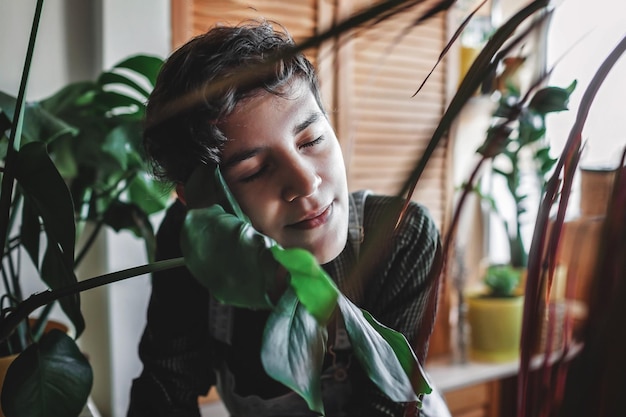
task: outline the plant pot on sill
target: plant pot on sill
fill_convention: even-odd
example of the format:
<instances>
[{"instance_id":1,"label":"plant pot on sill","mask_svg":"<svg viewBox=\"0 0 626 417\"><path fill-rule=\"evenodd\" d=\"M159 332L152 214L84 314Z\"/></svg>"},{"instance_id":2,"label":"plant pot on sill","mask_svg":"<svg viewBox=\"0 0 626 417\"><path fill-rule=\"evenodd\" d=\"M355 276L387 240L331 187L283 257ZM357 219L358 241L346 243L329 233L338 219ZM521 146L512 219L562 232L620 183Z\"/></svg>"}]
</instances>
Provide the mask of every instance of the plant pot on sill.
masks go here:
<instances>
[{"instance_id":1,"label":"plant pot on sill","mask_svg":"<svg viewBox=\"0 0 626 417\"><path fill-rule=\"evenodd\" d=\"M493 297L482 294L474 294L467 298L468 306L467 317L470 330L470 358L477 361L494 362L505 362L514 360L519 357L524 298L520 295L509 297Z\"/></svg>"}]
</instances>

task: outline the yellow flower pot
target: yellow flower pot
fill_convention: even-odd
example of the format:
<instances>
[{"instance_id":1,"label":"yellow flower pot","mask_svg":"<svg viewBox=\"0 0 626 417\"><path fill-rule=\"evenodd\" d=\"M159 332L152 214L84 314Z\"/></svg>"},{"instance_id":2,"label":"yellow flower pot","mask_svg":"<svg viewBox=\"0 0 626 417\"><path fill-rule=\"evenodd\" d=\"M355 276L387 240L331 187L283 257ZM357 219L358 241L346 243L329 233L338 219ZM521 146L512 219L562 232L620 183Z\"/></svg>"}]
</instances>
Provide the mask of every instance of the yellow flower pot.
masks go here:
<instances>
[{"instance_id":1,"label":"yellow flower pot","mask_svg":"<svg viewBox=\"0 0 626 417\"><path fill-rule=\"evenodd\" d=\"M496 298L473 295L467 298L468 306L467 316L470 329L470 357L476 361L499 362L511 361L519 358L524 296L519 296L508 298Z\"/></svg>"}]
</instances>

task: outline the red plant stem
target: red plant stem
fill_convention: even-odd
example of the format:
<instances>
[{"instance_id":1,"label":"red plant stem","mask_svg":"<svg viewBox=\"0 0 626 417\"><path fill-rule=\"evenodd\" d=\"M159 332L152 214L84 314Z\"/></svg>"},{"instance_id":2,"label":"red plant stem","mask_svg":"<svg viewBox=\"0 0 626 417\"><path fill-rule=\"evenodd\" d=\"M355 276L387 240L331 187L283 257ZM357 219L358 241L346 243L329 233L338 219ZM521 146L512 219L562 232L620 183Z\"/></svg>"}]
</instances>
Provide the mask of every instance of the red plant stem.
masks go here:
<instances>
[{"instance_id":1,"label":"red plant stem","mask_svg":"<svg viewBox=\"0 0 626 417\"><path fill-rule=\"evenodd\" d=\"M528 377L531 352L528 345L533 341L536 321L536 313L540 298L538 294L539 290L540 270L543 261L544 237L550 208L556 194L558 178L566 161L572 162L577 158L580 147L582 131L592 104L596 94L611 68L626 49L626 36L612 51L595 73L581 100L575 122L571 130L562 155L557 164L553 175L548 183L545 196L539 211L529 257L529 263L526 290L534 289L538 292L527 291L524 308L522 332L522 351L520 357L520 371L518 375L518 388L517 407L518 417L526 417L526 396L528 392Z\"/></svg>"},{"instance_id":2,"label":"red plant stem","mask_svg":"<svg viewBox=\"0 0 626 417\"><path fill-rule=\"evenodd\" d=\"M446 233L443 246L443 251L446 256L449 252L450 246L456 232L456 227L459 221L463 206L469 194L473 189L481 167L487 158L482 155L480 159L476 164L468 180L463 187L461 195L457 204L449 227Z\"/></svg>"}]
</instances>

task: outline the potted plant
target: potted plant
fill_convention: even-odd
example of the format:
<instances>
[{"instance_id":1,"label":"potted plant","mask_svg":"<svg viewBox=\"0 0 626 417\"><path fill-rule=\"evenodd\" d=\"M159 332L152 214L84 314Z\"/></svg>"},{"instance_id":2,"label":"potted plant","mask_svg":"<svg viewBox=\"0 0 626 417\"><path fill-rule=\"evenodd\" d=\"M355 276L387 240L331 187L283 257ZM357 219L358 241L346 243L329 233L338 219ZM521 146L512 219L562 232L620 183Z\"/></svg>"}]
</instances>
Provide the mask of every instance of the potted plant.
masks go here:
<instances>
[{"instance_id":1,"label":"potted plant","mask_svg":"<svg viewBox=\"0 0 626 417\"><path fill-rule=\"evenodd\" d=\"M49 97L33 102L24 102L27 69L23 77L18 98L0 91L0 156L3 162L1 200L2 212L1 229L4 245L1 269L4 287L2 298L2 320L26 299L22 286L24 279L40 279L48 288L57 289L77 283L75 271L104 226L116 231L129 230L144 240L149 260L154 247L154 236L149 216L165 208L169 196L161 186L152 179L143 161L141 147L141 127L145 99L151 90L162 60L154 56L136 55L123 60L91 81L71 83ZM1 378L14 359L38 361L38 366L34 373L17 375L24 387L38 395L25 401L20 392L10 391L15 403L30 406L29 415L63 414L63 405L80 413L91 386L90 366L67 333L79 338L85 326L78 297L71 294L57 301L71 325L45 333L43 329L53 327L48 322L54 300L16 323L16 330L0 342L0 355L7 358L7 365L0 365ZM58 377L63 393L57 402L48 405L42 400L58 390L57 383L39 383L40 379L51 381ZM36 274L30 273L21 265L26 262L32 264ZM84 244L75 250L77 239L82 233ZM32 43L27 58L27 66L32 56Z\"/></svg>"},{"instance_id":2,"label":"potted plant","mask_svg":"<svg viewBox=\"0 0 626 417\"><path fill-rule=\"evenodd\" d=\"M521 271L507 264L502 265L488 265L483 282L485 290L467 295L468 304L467 317L470 328L470 357L476 360L498 362L510 361L519 358L523 303L523 295L520 287Z\"/></svg>"}]
</instances>

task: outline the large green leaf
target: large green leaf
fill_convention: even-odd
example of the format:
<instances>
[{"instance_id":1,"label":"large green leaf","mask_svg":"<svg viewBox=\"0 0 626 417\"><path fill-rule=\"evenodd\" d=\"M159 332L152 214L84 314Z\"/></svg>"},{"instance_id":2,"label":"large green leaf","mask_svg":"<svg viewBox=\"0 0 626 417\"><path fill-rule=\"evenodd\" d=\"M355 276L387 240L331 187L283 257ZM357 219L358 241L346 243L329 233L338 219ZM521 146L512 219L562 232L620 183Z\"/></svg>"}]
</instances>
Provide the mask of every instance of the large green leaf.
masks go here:
<instances>
[{"instance_id":1,"label":"large green leaf","mask_svg":"<svg viewBox=\"0 0 626 417\"><path fill-rule=\"evenodd\" d=\"M59 172L63 178L70 179L75 178L79 172L78 161L75 154L73 145L74 137L62 137L55 141L53 145L49 147L50 155Z\"/></svg>"},{"instance_id":2,"label":"large green leaf","mask_svg":"<svg viewBox=\"0 0 626 417\"><path fill-rule=\"evenodd\" d=\"M91 81L82 81L80 82L72 83L64 87L52 95L40 101L40 105L49 112L59 117L63 117L86 109L85 105L90 103L90 101L94 96L97 89L97 84Z\"/></svg>"},{"instance_id":3,"label":"large green leaf","mask_svg":"<svg viewBox=\"0 0 626 417\"><path fill-rule=\"evenodd\" d=\"M40 244L41 226L38 215L33 207L30 199L24 199L22 207L22 218L20 226L20 236L21 244L26 251L36 268L39 269L39 256Z\"/></svg>"},{"instance_id":4,"label":"large green leaf","mask_svg":"<svg viewBox=\"0 0 626 417\"><path fill-rule=\"evenodd\" d=\"M141 142L141 138L142 132L140 123L136 122L129 122L118 126L109 131L105 137L102 146L102 151L107 153L119 163L121 170L125 171L131 167L135 168L141 165L142 158L137 147Z\"/></svg>"},{"instance_id":5,"label":"large green leaf","mask_svg":"<svg viewBox=\"0 0 626 417\"><path fill-rule=\"evenodd\" d=\"M57 289L78 282L73 272L74 264L75 234L74 208L71 195L64 181L46 152L45 144L39 142L33 142L23 146L17 154L16 163L16 180L24 192L24 196L36 214L42 218L48 240L48 243L41 270L42 278L50 288ZM84 325L78 302L78 296L62 298L61 303L62 307L76 328L76 337L82 332Z\"/></svg>"},{"instance_id":6,"label":"large green leaf","mask_svg":"<svg viewBox=\"0 0 626 417\"><path fill-rule=\"evenodd\" d=\"M73 126L49 112L38 103L27 103L24 108L24 119L21 144L23 145L30 142L39 141L49 143L62 136L67 135L77 135L77 129ZM0 109L7 115L9 119L14 120L14 113L16 105L16 99L6 93L0 92Z\"/></svg>"},{"instance_id":7,"label":"large green leaf","mask_svg":"<svg viewBox=\"0 0 626 417\"><path fill-rule=\"evenodd\" d=\"M103 72L98 79L98 84L102 87L114 85L123 85L137 92L143 96L147 100L150 93L142 86L130 78L125 76L125 75L114 72Z\"/></svg>"},{"instance_id":8,"label":"large green leaf","mask_svg":"<svg viewBox=\"0 0 626 417\"><path fill-rule=\"evenodd\" d=\"M352 303L345 296L341 295L338 302L351 343L354 354L369 377L389 398L396 402L406 402L419 401L418 394L426 394L432 391L423 371L421 375L421 380L416 383L414 388L410 378L414 369L420 366L405 337L375 321L369 314Z\"/></svg>"},{"instance_id":9,"label":"large green leaf","mask_svg":"<svg viewBox=\"0 0 626 417\"><path fill-rule=\"evenodd\" d=\"M383 325L374 318L370 313L365 310L361 309L365 318L370 324L387 342L394 352L407 376L415 375L415 370L418 369L417 379L412 381L414 392L418 394L428 394L432 392L432 389L425 373L416 357L414 352L403 334Z\"/></svg>"},{"instance_id":10,"label":"large green leaf","mask_svg":"<svg viewBox=\"0 0 626 417\"><path fill-rule=\"evenodd\" d=\"M158 74L164 61L159 57L146 55L135 55L124 60L115 65L114 68L124 68L129 69L144 76L153 87L155 85Z\"/></svg>"},{"instance_id":11,"label":"large green leaf","mask_svg":"<svg viewBox=\"0 0 626 417\"><path fill-rule=\"evenodd\" d=\"M165 184L155 180L153 176L144 171L139 171L133 178L128 188L128 193L129 199L142 209L146 214L150 215L158 212L166 208L171 199L171 190L167 188Z\"/></svg>"},{"instance_id":12,"label":"large green leaf","mask_svg":"<svg viewBox=\"0 0 626 417\"><path fill-rule=\"evenodd\" d=\"M77 282L77 279L73 272L64 261L62 256L59 251L58 246L49 242L46 248L42 262L41 269L41 277L46 284L52 289L60 289ZM79 294L73 294L59 299L59 303L63 311L72 323L75 329L75 337L77 338L81 335L85 328L85 324L80 307L80 298Z\"/></svg>"},{"instance_id":13,"label":"large green leaf","mask_svg":"<svg viewBox=\"0 0 626 417\"><path fill-rule=\"evenodd\" d=\"M293 289L287 289L270 315L264 331L261 355L262 362L267 374L299 394L307 403L310 409L319 413L324 413L321 391L321 384L320 379L328 334L325 327L319 325L317 321L303 306L299 301Z\"/></svg>"},{"instance_id":14,"label":"large green leaf","mask_svg":"<svg viewBox=\"0 0 626 417\"><path fill-rule=\"evenodd\" d=\"M30 199L36 211L43 219L46 228L46 232L60 247L67 265L72 267L74 256L75 232L74 211L71 197L68 188L47 153L44 143L34 142L23 146L17 155L16 170L16 179L24 191L25 197Z\"/></svg>"},{"instance_id":15,"label":"large green leaf","mask_svg":"<svg viewBox=\"0 0 626 417\"><path fill-rule=\"evenodd\" d=\"M339 291L333 281L320 266L313 255L306 250L297 248L285 249L274 245L271 249L275 259L284 266L290 274L290 284L293 288L298 298L310 314L312 314L321 325L326 325L335 309L339 295Z\"/></svg>"},{"instance_id":16,"label":"large green leaf","mask_svg":"<svg viewBox=\"0 0 626 417\"><path fill-rule=\"evenodd\" d=\"M99 93L96 98L99 104L104 106L110 109L129 108L135 109L138 114L143 114L143 110L146 104L136 98L119 92L109 91L104 91Z\"/></svg>"},{"instance_id":17,"label":"large green leaf","mask_svg":"<svg viewBox=\"0 0 626 417\"><path fill-rule=\"evenodd\" d=\"M188 210L181 236L181 248L189 270L216 298L225 303L248 308L271 308L272 304L267 294L274 287L278 266L269 249L276 244L272 239L258 232L248 223L228 213L218 204L205 208Z\"/></svg>"},{"instance_id":18,"label":"large green leaf","mask_svg":"<svg viewBox=\"0 0 626 417\"><path fill-rule=\"evenodd\" d=\"M75 417L79 415L86 402L92 386L93 377L91 368L87 360L70 337L58 330L52 330L44 335L39 342L31 345L14 360L7 372L2 392L2 410L7 417L47 417L51 416L60 417Z\"/></svg>"}]
</instances>

